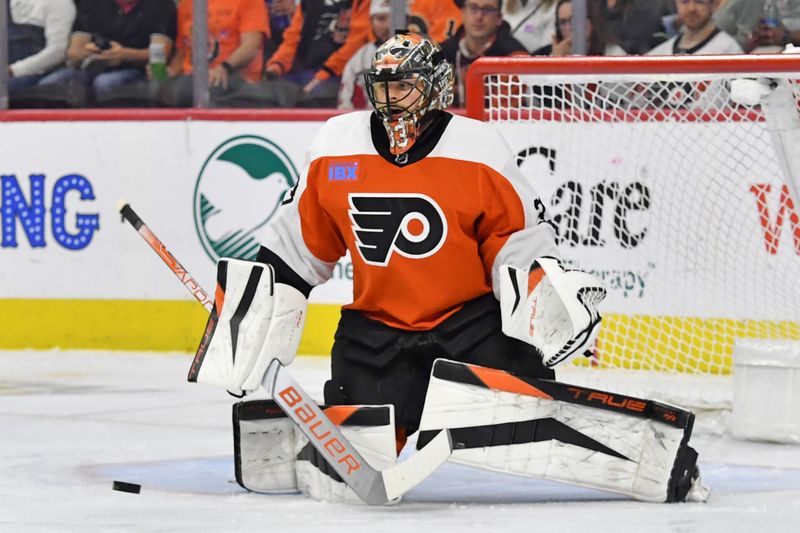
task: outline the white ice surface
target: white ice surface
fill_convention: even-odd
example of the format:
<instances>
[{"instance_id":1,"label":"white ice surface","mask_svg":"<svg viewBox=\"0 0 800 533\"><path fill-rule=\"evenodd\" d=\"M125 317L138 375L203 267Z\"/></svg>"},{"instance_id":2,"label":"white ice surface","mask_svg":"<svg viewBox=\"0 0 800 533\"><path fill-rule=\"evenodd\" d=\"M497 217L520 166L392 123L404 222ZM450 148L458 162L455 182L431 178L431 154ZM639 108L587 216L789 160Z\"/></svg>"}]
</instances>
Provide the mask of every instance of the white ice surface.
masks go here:
<instances>
[{"instance_id":1,"label":"white ice surface","mask_svg":"<svg viewBox=\"0 0 800 533\"><path fill-rule=\"evenodd\" d=\"M793 532L800 531L800 446L745 442L722 436L696 436L692 443L699 451L704 479L714 492L707 504L644 504L600 492L540 481L499 475L448 464L407 495L400 505L379 508L319 503L294 494L273 496L248 494L233 481L231 405L237 400L216 389L185 382L190 360L187 355L169 355L87 352L0 352L0 532L59 531L95 531L174 532L178 531L293 532L341 531L350 533L391 531L414 532L550 532ZM289 370L317 398L328 373L326 358L299 358ZM111 490L112 479L142 484L140 495Z\"/></svg>"}]
</instances>

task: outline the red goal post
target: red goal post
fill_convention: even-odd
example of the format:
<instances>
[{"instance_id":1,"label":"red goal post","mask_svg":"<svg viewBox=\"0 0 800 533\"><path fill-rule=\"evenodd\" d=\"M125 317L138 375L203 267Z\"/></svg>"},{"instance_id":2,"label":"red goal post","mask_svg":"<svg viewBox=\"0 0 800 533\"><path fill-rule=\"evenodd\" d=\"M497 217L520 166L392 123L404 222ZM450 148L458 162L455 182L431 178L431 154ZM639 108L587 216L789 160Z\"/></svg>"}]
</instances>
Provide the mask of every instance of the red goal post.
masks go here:
<instances>
[{"instance_id":1,"label":"red goal post","mask_svg":"<svg viewBox=\"0 0 800 533\"><path fill-rule=\"evenodd\" d=\"M467 74L467 116L495 123L509 143L524 174L533 179L559 231L559 247L569 263L599 275L611 290L604 309L604 322L591 366L713 375L730 374L732 346L738 338L800 339L800 206L791 192L800 176L800 85L800 54L766 55L643 57L483 58L472 64Z\"/></svg>"}]
</instances>

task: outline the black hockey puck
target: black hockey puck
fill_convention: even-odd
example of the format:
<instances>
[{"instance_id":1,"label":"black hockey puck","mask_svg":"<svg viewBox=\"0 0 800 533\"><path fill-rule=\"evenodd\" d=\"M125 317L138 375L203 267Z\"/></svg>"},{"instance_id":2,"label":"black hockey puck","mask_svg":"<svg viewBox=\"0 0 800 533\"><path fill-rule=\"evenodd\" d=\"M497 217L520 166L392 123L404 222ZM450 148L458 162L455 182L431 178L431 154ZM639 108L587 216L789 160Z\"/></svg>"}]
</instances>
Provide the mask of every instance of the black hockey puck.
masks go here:
<instances>
[{"instance_id":1,"label":"black hockey puck","mask_svg":"<svg viewBox=\"0 0 800 533\"><path fill-rule=\"evenodd\" d=\"M141 489L141 485L133 483L124 482L115 480L113 483L113 490L137 494L139 494Z\"/></svg>"}]
</instances>

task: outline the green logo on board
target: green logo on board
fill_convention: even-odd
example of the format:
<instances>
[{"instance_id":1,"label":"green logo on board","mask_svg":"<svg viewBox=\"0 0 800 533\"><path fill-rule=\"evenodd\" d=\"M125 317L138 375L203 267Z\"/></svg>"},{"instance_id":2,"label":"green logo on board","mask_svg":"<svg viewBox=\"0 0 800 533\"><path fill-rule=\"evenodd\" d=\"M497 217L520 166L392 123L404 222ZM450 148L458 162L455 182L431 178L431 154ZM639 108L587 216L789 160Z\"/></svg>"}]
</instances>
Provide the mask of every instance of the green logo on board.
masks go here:
<instances>
[{"instance_id":1,"label":"green logo on board","mask_svg":"<svg viewBox=\"0 0 800 533\"><path fill-rule=\"evenodd\" d=\"M252 135L243 135L229 139L217 147L205 161L196 180L193 202L194 221L196 230L206 253L215 262L221 257L233 257L247 259L254 259L261 242L260 233L275 214L287 191L294 187L298 179L298 173L289 157L278 145L264 138Z\"/></svg>"}]
</instances>

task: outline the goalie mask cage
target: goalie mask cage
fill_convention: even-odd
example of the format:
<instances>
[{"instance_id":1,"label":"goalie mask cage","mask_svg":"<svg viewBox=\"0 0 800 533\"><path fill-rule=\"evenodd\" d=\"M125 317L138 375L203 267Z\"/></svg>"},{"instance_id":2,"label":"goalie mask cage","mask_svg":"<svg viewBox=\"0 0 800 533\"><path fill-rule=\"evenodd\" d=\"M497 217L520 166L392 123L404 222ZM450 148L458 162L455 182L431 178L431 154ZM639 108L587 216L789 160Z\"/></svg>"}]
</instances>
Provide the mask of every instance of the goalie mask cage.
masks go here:
<instances>
[{"instance_id":1,"label":"goalie mask cage","mask_svg":"<svg viewBox=\"0 0 800 533\"><path fill-rule=\"evenodd\" d=\"M577 361L575 367L624 369L622 374L678 376L651 390L635 392L669 396L676 381L696 389L678 393L682 404L727 404L727 393L713 393L702 378L731 375L733 345L736 338L799 339L800 333L800 206L793 201L796 180L800 179L800 106L800 55L771 56L707 56L591 58L486 58L473 63L467 78L467 112L470 117L495 123L510 145L524 174L533 181L557 230L560 249L567 263L603 278L609 293L601 308L604 318L592 359Z\"/></svg>"}]
</instances>

